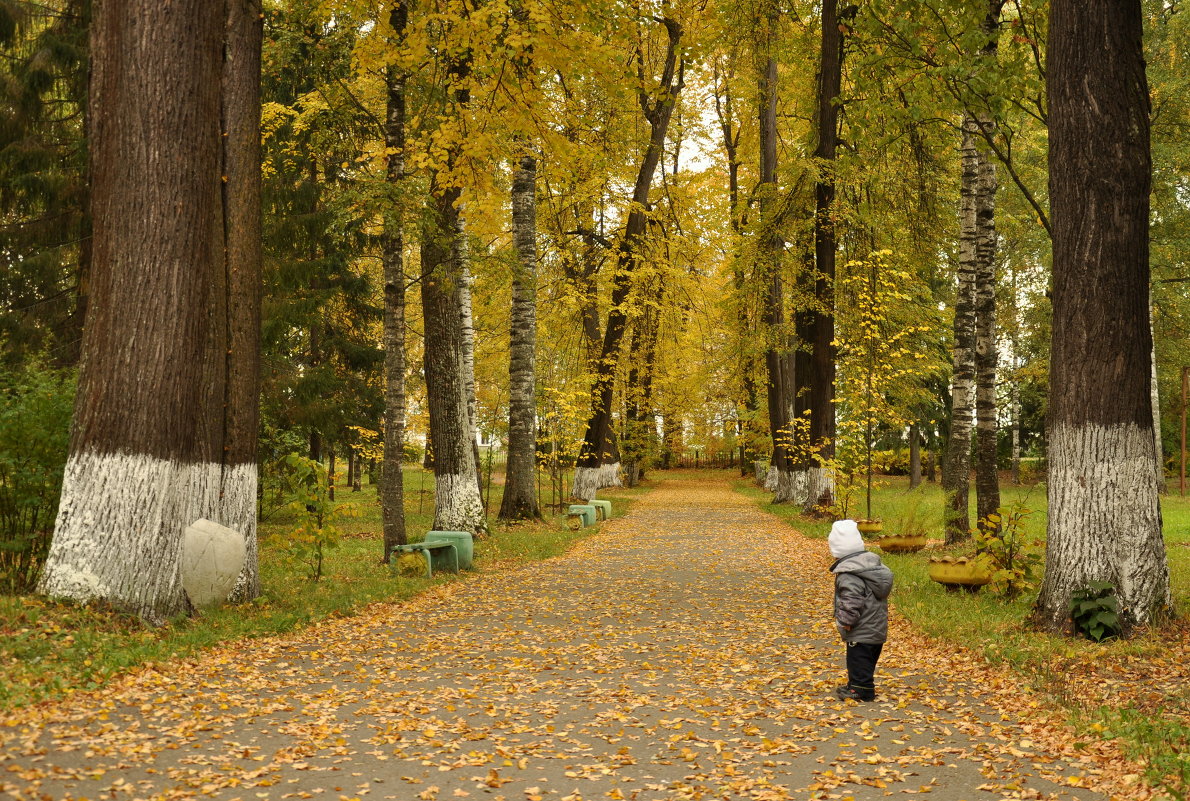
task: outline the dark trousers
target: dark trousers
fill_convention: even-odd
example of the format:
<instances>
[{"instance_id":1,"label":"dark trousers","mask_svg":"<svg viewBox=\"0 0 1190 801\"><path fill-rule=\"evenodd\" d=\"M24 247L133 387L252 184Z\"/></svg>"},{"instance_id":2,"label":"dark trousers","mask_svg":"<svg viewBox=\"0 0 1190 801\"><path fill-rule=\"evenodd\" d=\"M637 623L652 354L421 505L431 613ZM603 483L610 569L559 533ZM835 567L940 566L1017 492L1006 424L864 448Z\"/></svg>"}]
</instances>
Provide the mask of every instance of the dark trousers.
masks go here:
<instances>
[{"instance_id":1,"label":"dark trousers","mask_svg":"<svg viewBox=\"0 0 1190 801\"><path fill-rule=\"evenodd\" d=\"M874 695L875 688L874 679L874 673L876 665L883 648L883 644L847 643L846 662L848 674L848 685L862 696L869 696Z\"/></svg>"}]
</instances>

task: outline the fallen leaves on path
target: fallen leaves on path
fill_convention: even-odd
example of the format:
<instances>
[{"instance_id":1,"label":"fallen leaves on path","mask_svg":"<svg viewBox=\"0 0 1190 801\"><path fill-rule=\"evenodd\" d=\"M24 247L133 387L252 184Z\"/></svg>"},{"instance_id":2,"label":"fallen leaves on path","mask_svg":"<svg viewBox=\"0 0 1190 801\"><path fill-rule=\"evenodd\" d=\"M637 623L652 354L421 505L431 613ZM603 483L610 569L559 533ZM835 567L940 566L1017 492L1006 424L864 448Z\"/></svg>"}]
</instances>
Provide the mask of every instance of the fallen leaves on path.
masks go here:
<instances>
[{"instance_id":1,"label":"fallen leaves on path","mask_svg":"<svg viewBox=\"0 0 1190 801\"><path fill-rule=\"evenodd\" d=\"M191 660L142 670L100 693L21 711L0 722L0 787L14 798L271 798L574 801L668 799L866 799L890 797L965 799L1095 798L1148 799L1135 765L1123 761L1110 742L1075 744L1056 714L1024 691L1012 675L920 636L898 618L880 666L880 702L867 705L837 702L830 691L843 680L842 651L830 620L831 583L825 544L803 538L718 483L671 482L642 499L631 516L604 524L604 530L562 558L438 587L410 604L373 606L357 617L327 621L288 637L240 642Z\"/></svg>"}]
</instances>

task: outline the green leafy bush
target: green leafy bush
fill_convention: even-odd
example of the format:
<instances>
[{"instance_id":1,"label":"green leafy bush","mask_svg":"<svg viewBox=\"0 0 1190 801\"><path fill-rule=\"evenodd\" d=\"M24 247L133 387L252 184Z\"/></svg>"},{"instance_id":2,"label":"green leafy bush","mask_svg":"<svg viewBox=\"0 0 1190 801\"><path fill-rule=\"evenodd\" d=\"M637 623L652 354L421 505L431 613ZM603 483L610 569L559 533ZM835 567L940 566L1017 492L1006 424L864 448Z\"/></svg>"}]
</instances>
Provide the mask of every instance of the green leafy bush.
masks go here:
<instances>
[{"instance_id":1,"label":"green leafy bush","mask_svg":"<svg viewBox=\"0 0 1190 801\"><path fill-rule=\"evenodd\" d=\"M0 369L0 594L22 594L32 590L47 554L58 506L64 468L68 453L70 424L74 400L75 380L72 372L52 369L35 363L14 369Z\"/></svg>"},{"instance_id":2,"label":"green leafy bush","mask_svg":"<svg viewBox=\"0 0 1190 801\"><path fill-rule=\"evenodd\" d=\"M1025 520L1033 513L1019 502L1010 507L1001 507L998 511L980 520L978 525L972 532L978 554L987 561L992 569L992 590L1011 599L1018 597L1036 586L1042 562L1042 551L1040 540L1026 541Z\"/></svg>"},{"instance_id":3,"label":"green leafy bush","mask_svg":"<svg viewBox=\"0 0 1190 801\"><path fill-rule=\"evenodd\" d=\"M1122 625L1119 614L1119 606L1114 587L1110 582L1098 581L1089 583L1086 587L1077 590L1072 596L1070 607L1074 627L1077 632L1096 642L1119 636L1122 630Z\"/></svg>"}]
</instances>

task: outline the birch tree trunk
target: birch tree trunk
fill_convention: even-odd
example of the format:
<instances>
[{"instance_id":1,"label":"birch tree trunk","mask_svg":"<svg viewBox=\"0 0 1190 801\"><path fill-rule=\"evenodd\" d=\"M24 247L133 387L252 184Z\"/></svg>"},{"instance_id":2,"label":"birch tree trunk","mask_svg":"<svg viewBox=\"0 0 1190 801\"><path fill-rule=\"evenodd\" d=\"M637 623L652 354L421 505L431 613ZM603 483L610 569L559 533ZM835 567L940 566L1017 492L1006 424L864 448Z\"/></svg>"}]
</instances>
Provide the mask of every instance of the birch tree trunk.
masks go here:
<instances>
[{"instance_id":1,"label":"birch tree trunk","mask_svg":"<svg viewBox=\"0 0 1190 801\"><path fill-rule=\"evenodd\" d=\"M1053 231L1053 325L1048 428L1049 504L1046 570L1036 608L1037 622L1054 631L1069 631L1071 594L1093 580L1113 584L1126 630L1153 621L1170 610L1171 596L1156 478L1151 393L1151 335L1148 317L1149 269L1149 202L1151 178L1149 98L1142 45L1142 13L1140 0L1054 0L1051 6L1047 87L1050 100L1050 190Z\"/></svg>"},{"instance_id":2,"label":"birch tree trunk","mask_svg":"<svg viewBox=\"0 0 1190 801\"><path fill-rule=\"evenodd\" d=\"M810 443L820 461L810 467L805 502L806 512L813 513L833 504L835 484L833 471L824 463L833 460L835 452L835 405L834 286L836 255L836 238L832 212L836 191L833 171L838 140L838 108L835 102L840 92L843 54L843 35L839 25L838 0L823 0L817 113L818 140L814 155L817 161L820 176L816 183L814 228L816 273L815 288L816 307L812 317L811 370L809 401Z\"/></svg>"},{"instance_id":3,"label":"birch tree trunk","mask_svg":"<svg viewBox=\"0 0 1190 801\"><path fill-rule=\"evenodd\" d=\"M483 480L477 433L477 403L475 379L475 344L472 293L473 278L468 263L465 236L460 215L458 235L456 239L456 250L462 271L462 277L458 287L457 296L460 307L462 356L460 363L461 375L466 397L469 438L472 444L474 462L476 466L476 477L477 491L483 496Z\"/></svg>"},{"instance_id":4,"label":"birch tree trunk","mask_svg":"<svg viewBox=\"0 0 1190 801\"><path fill-rule=\"evenodd\" d=\"M997 246L994 218L996 185L995 166L977 146L980 161L976 197L977 251L974 294L975 334L976 424L975 444L976 450L975 467L978 520L985 520L1000 507L1000 497L997 464L998 419L996 398L998 354L996 339L995 261Z\"/></svg>"},{"instance_id":5,"label":"birch tree trunk","mask_svg":"<svg viewBox=\"0 0 1190 801\"><path fill-rule=\"evenodd\" d=\"M406 407L405 370L406 279L404 265L404 242L400 190L405 175L406 75L403 67L391 63L386 70L386 117L385 122L386 180L392 194L386 214L383 239L384 319L385 378L384 453L379 491L383 525L384 563L388 564L392 549L407 542L404 507L403 465ZM389 20L395 38L394 49L404 40L408 21L408 5L402 0L391 7Z\"/></svg>"},{"instance_id":6,"label":"birch tree trunk","mask_svg":"<svg viewBox=\"0 0 1190 801\"><path fill-rule=\"evenodd\" d=\"M144 2L95 2L91 27L92 80L90 97L93 241L90 295L72 437L54 536L38 590L47 595L85 601L98 598L155 622L191 608L181 584L180 560L184 528L202 516L238 530L246 537L250 557L232 595L248 599L258 591L255 554L256 430L259 372L259 5L243 0L214 4L185 0L168 6Z\"/></svg>"},{"instance_id":7,"label":"birch tree trunk","mask_svg":"<svg viewBox=\"0 0 1190 801\"><path fill-rule=\"evenodd\" d=\"M975 288L979 257L979 188L982 165L975 138L978 134L977 122L967 115L963 120L960 228L960 247L953 329L953 362L951 419L944 474L946 542L951 545L970 537L969 497L972 421L975 402Z\"/></svg>"},{"instance_id":8,"label":"birch tree trunk","mask_svg":"<svg viewBox=\"0 0 1190 801\"><path fill-rule=\"evenodd\" d=\"M978 520L985 521L1000 508L1000 498L997 459L998 421L996 391L998 356L996 337L996 274L997 234L995 224L995 208L998 185L995 165L981 146L976 143L977 173L975 188L976 257L974 290L976 410L975 465ZM981 29L987 40L980 50L977 66L982 70L996 70L999 19L1004 0L988 0L987 9ZM979 114L975 121L982 139L988 138L997 126L986 114ZM983 523L987 528L998 529L994 524Z\"/></svg>"},{"instance_id":9,"label":"birch tree trunk","mask_svg":"<svg viewBox=\"0 0 1190 801\"><path fill-rule=\"evenodd\" d=\"M535 485L536 463L535 349L536 337L536 277L537 257L536 234L536 159L527 146L515 167L512 184L513 241L517 256L512 278L512 304L510 338L510 387L508 452L505 487L499 515L501 520L541 518Z\"/></svg>"},{"instance_id":10,"label":"birch tree trunk","mask_svg":"<svg viewBox=\"0 0 1190 801\"><path fill-rule=\"evenodd\" d=\"M640 104L650 128L650 137L635 181L631 205L623 236L617 248L610 307L600 353L599 368L592 391L592 412L585 431L583 447L576 466L572 491L574 497L591 500L602 482L607 480L608 464L602 461L604 445L611 441L612 403L616 369L628 320L626 305L632 288L632 278L639 259L647 222L649 194L657 165L662 157L667 130L677 98L684 85L684 64L678 51L683 27L675 20L666 16L660 20L666 30L668 39L665 59L658 91L650 92L640 88ZM643 86L643 55L641 55L641 77Z\"/></svg>"}]
</instances>

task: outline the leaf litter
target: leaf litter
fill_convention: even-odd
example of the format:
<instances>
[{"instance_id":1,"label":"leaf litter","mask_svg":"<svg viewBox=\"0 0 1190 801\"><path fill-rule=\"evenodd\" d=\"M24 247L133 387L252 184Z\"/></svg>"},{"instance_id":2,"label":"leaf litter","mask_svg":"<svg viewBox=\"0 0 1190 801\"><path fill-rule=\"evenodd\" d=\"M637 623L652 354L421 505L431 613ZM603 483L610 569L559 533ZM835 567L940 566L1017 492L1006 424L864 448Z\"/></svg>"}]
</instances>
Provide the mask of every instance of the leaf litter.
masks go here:
<instances>
[{"instance_id":1,"label":"leaf litter","mask_svg":"<svg viewBox=\"0 0 1190 801\"><path fill-rule=\"evenodd\" d=\"M481 574L434 589L410 603L374 605L355 617L324 621L296 634L233 643L191 659L146 667L100 691L17 711L0 720L0 791L14 799L390 799L520 801L688 799L1035 799L1150 799L1154 794L1139 780L1143 767L1124 758L1112 741L1077 742L1059 713L1021 686L1019 678L958 648L927 639L896 616L878 674L878 702L864 705L836 701L831 690L843 680L842 651L830 619L831 584L825 543L805 538L718 482L669 481L566 555L509 572Z\"/></svg>"}]
</instances>

